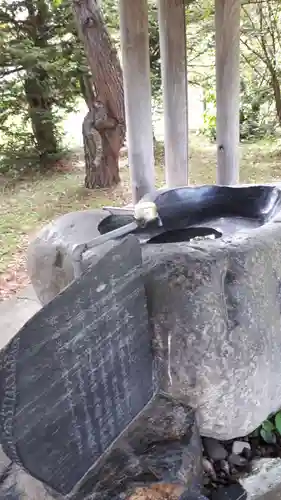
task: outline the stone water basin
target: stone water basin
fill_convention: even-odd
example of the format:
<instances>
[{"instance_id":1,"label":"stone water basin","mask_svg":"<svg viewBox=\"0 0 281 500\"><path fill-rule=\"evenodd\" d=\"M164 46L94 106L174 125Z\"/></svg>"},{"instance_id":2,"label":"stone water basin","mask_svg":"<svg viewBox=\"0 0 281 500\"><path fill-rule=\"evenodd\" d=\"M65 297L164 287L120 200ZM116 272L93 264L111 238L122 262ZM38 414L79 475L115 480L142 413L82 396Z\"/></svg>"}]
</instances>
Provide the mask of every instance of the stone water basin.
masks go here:
<instances>
[{"instance_id":1,"label":"stone water basin","mask_svg":"<svg viewBox=\"0 0 281 500\"><path fill-rule=\"evenodd\" d=\"M281 188L271 185L257 185L232 187L211 185L157 190L144 199L155 202L162 225L153 222L144 228L139 228L131 233L136 235L142 245L152 244L191 242L197 239L231 239L238 235L248 235L251 229L256 229L278 218L281 211ZM102 210L88 210L69 213L59 217L49 224L43 227L29 246L27 257L27 266L31 282L41 303L46 304L51 300L74 279L72 256L74 247L78 245L91 245L94 239L113 230L134 222L133 208L111 208L106 207ZM101 246L95 247L94 254L102 253Z\"/></svg>"},{"instance_id":2,"label":"stone water basin","mask_svg":"<svg viewBox=\"0 0 281 500\"><path fill-rule=\"evenodd\" d=\"M148 243L159 244L164 243L188 241L197 237L213 236L215 238L232 236L238 233L246 233L251 229L257 228L273 220L281 210L281 190L275 186L240 186L234 187L210 185L205 186L187 187L157 190L154 194L144 198L155 202L162 225L158 227L152 224L146 229L139 229L134 232L143 244ZM116 228L129 223L133 221L134 216L111 209L112 214L102 220L98 228L100 233L104 234Z\"/></svg>"},{"instance_id":3,"label":"stone water basin","mask_svg":"<svg viewBox=\"0 0 281 500\"><path fill-rule=\"evenodd\" d=\"M157 261L160 271L162 259L171 274L154 276L152 267L144 268L148 278L147 293L152 297L155 310L151 311L154 323L164 339L167 331L173 340L172 350L169 354L169 363L173 368L173 381L168 380L165 389L173 396L180 392L198 408L198 421L203 435L214 436L220 439L230 439L238 435L245 435L262 422L270 412L278 410L281 400L281 385L269 383L270 379L278 372L281 347L279 340L280 324L279 295L268 294L279 290L281 271L280 225L271 223L281 222L281 190L274 186L252 186L242 187L200 186L158 191L148 198L155 202L161 224L138 229L134 231L141 244L146 261ZM242 480L250 498L256 498L275 488L279 481L280 461L265 461L260 460L257 465L259 471ZM72 279L71 272L68 276L63 249L66 236L70 239L64 248L71 252L71 245L77 243L74 230L71 242L69 228L75 228L73 221L64 226L65 233L60 232L59 224L49 227L50 243L60 255L56 254L55 267L65 274L64 286ZM100 235L133 221L133 214L111 209L98 214L92 227ZM197 247L191 242L195 239L209 237L215 239L212 247L205 241ZM249 314L245 316L243 299L246 295L245 290L248 294ZM179 322L172 321L163 325L164 312L169 320L174 313ZM89 241L96 235L84 231L84 240ZM264 380L269 385L263 389L257 381ZM226 299L223 304L215 303L218 296ZM193 373L197 372L192 385L188 385ZM83 220L85 213L80 213L76 220ZM222 388L229 400L221 398ZM193 300L195 288L198 293L195 304ZM189 294L188 280L194 288ZM268 306L265 291L272 302ZM262 279L269 280L266 289ZM249 287L249 283L254 285L254 294ZM212 294L214 303L207 302ZM196 307L201 314L195 317ZM168 251L166 243L173 244ZM225 280L221 288L221 275ZM204 355L208 345L208 358ZM269 231L261 228L268 225ZM225 323L225 312L229 315ZM232 348L234 356L229 355ZM216 310L216 317L211 316ZM170 295L167 299L167 289Z\"/></svg>"}]
</instances>

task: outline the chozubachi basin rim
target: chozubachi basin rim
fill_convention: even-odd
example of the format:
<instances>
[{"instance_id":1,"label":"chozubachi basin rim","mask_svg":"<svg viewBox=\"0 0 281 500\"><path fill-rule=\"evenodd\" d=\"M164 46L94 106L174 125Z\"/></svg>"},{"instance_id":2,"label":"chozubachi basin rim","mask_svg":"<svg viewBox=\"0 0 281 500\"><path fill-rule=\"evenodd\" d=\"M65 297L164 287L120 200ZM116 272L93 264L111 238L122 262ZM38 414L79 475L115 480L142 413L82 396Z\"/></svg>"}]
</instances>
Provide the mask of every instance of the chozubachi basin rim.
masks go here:
<instances>
[{"instance_id":1,"label":"chozubachi basin rim","mask_svg":"<svg viewBox=\"0 0 281 500\"><path fill-rule=\"evenodd\" d=\"M196 237L203 237L211 235L215 238L226 236L256 228L272 221L281 212L281 190L275 186L259 185L236 187L209 185L194 187L184 187L172 189L164 189L156 191L154 195L149 197L156 205L162 225L155 227L155 223L145 229L140 228L133 232L139 237L141 243L161 243L188 241ZM103 234L133 221L133 214L112 214L104 219L99 226L99 233Z\"/></svg>"}]
</instances>

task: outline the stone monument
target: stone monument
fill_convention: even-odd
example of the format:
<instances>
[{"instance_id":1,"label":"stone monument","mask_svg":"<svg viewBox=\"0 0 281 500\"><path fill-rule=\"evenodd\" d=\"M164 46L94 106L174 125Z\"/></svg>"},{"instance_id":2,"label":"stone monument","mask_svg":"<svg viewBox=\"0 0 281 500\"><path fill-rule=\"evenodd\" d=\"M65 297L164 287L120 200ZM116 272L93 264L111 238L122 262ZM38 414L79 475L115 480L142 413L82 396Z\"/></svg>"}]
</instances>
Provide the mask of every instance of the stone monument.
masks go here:
<instances>
[{"instance_id":1,"label":"stone monument","mask_svg":"<svg viewBox=\"0 0 281 500\"><path fill-rule=\"evenodd\" d=\"M137 486L163 482L180 485L193 491L200 485L201 459L201 446L193 411L188 405L161 390L153 354L151 332L147 313L140 245L134 235L117 242L108 242L103 256L67 288L33 317L0 353L0 422L1 444L11 466L31 475L30 491L17 485L17 474L9 478L16 499L20 500L27 491L30 499L34 494L34 478L47 496L38 496L37 500L55 498L104 500L128 498ZM4 480L1 487L8 490Z\"/></svg>"}]
</instances>

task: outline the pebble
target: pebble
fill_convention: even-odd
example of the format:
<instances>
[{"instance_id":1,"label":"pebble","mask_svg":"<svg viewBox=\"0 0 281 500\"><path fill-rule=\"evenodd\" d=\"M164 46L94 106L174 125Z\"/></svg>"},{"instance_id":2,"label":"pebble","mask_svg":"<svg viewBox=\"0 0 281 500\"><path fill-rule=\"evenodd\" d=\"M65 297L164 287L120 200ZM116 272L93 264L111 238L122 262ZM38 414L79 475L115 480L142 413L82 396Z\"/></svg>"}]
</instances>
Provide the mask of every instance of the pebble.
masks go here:
<instances>
[{"instance_id":1,"label":"pebble","mask_svg":"<svg viewBox=\"0 0 281 500\"><path fill-rule=\"evenodd\" d=\"M210 458L215 461L225 460L228 454L227 451L223 445L218 441L214 439L210 438L203 438L203 443L205 451L209 458Z\"/></svg>"},{"instance_id":2,"label":"pebble","mask_svg":"<svg viewBox=\"0 0 281 500\"><path fill-rule=\"evenodd\" d=\"M238 455L242 454L245 449L251 451L251 447L249 443L244 441L234 441L232 447L232 453Z\"/></svg>"},{"instance_id":3,"label":"pebble","mask_svg":"<svg viewBox=\"0 0 281 500\"><path fill-rule=\"evenodd\" d=\"M203 456L202 464L204 472L213 480L215 481L217 477L216 478L216 473L214 468L212 464L209 460L204 457Z\"/></svg>"},{"instance_id":4,"label":"pebble","mask_svg":"<svg viewBox=\"0 0 281 500\"><path fill-rule=\"evenodd\" d=\"M227 460L222 460L220 463L220 468L228 477L230 474L230 469L229 464Z\"/></svg>"},{"instance_id":5,"label":"pebble","mask_svg":"<svg viewBox=\"0 0 281 500\"><path fill-rule=\"evenodd\" d=\"M246 458L245 458L240 455L239 455L232 453L228 458L229 463L237 467L242 467L246 466L248 462Z\"/></svg>"}]
</instances>

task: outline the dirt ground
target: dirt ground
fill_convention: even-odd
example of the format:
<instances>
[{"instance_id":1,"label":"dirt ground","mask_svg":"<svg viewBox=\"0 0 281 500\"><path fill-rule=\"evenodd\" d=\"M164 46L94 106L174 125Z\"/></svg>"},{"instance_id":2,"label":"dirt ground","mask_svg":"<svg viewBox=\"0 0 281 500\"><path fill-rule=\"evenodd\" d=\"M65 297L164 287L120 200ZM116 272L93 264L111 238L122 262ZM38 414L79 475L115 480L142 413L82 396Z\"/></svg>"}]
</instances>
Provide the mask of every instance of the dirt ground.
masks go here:
<instances>
[{"instance_id":1,"label":"dirt ground","mask_svg":"<svg viewBox=\"0 0 281 500\"><path fill-rule=\"evenodd\" d=\"M183 487L176 485L163 484L159 485L155 485L148 488L138 488L134 494L130 496L129 500L178 500L180 496L183 492Z\"/></svg>"}]
</instances>

